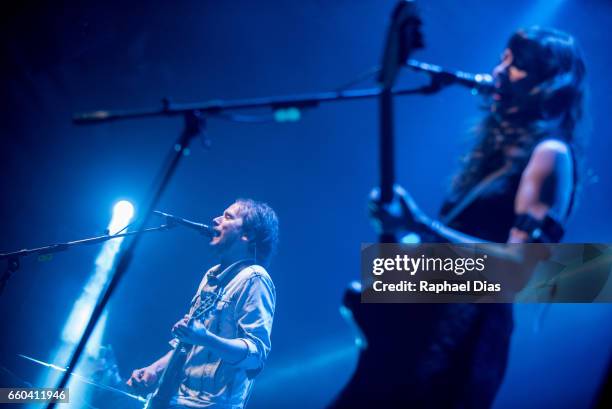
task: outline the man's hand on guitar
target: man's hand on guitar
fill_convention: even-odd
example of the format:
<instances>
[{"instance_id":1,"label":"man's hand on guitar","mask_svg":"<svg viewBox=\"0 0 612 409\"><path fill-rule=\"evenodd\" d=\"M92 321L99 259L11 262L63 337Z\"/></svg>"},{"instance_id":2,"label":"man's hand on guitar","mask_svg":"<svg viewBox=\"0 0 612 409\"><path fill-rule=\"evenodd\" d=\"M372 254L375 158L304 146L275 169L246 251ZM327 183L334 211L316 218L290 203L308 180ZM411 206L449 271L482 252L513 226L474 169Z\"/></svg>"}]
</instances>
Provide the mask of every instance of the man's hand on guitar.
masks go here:
<instances>
[{"instance_id":1,"label":"man's hand on guitar","mask_svg":"<svg viewBox=\"0 0 612 409\"><path fill-rule=\"evenodd\" d=\"M416 203L408 193L400 185L394 185L394 192L393 197L390 203L382 204L380 198L380 188L375 188L371 191L369 199L369 211L371 220L377 233L382 234L391 234L395 235L407 231L412 231L419 232L426 228L427 224L427 217L419 208Z\"/></svg>"},{"instance_id":2,"label":"man's hand on guitar","mask_svg":"<svg viewBox=\"0 0 612 409\"><path fill-rule=\"evenodd\" d=\"M128 386L138 390L138 389L142 390L151 388L155 386L158 380L158 375L154 368L150 367L144 367L146 368L137 369L132 372L131 376L126 383Z\"/></svg>"},{"instance_id":3,"label":"man's hand on guitar","mask_svg":"<svg viewBox=\"0 0 612 409\"><path fill-rule=\"evenodd\" d=\"M189 315L185 315L185 316L174 324L171 331L173 333L179 325L187 325L189 319Z\"/></svg>"},{"instance_id":4,"label":"man's hand on guitar","mask_svg":"<svg viewBox=\"0 0 612 409\"><path fill-rule=\"evenodd\" d=\"M187 320L181 320L173 327L173 334L182 342L194 345L207 345L208 341L211 337L212 333L202 324L197 321L197 320L189 324Z\"/></svg>"}]
</instances>

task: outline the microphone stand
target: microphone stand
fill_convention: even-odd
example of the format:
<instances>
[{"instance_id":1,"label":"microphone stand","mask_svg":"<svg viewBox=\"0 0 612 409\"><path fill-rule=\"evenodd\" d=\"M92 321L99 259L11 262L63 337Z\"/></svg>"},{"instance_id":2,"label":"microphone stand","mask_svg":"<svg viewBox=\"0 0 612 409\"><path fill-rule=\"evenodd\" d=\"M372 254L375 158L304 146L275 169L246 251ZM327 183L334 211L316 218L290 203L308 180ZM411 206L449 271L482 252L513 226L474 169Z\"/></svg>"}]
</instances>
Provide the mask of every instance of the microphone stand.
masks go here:
<instances>
[{"instance_id":1,"label":"microphone stand","mask_svg":"<svg viewBox=\"0 0 612 409\"><path fill-rule=\"evenodd\" d=\"M7 260L7 266L0 278L0 294L1 296L6 285L12 274L16 272L20 265L20 258L32 255L48 255L68 250L73 247L85 245L97 244L103 242L117 238L132 236L142 233L165 231L177 226L171 222L157 227L148 228L138 231L133 231L111 235L96 236L88 238L72 241L52 244L41 247L29 249L23 249L18 251L7 253L0 253L0 260Z\"/></svg>"},{"instance_id":2,"label":"microphone stand","mask_svg":"<svg viewBox=\"0 0 612 409\"><path fill-rule=\"evenodd\" d=\"M414 2L410 0L401 0L394 12L392 27L389 33L387 47L383 61L383 72L379 79L380 87L376 88L336 91L276 97L255 98L229 101L215 100L198 103L176 104L165 98L161 109L110 111L104 110L74 115L73 120L74 124L91 124L117 120L167 116L183 116L185 127L181 135L170 151L165 163L154 182L150 199L145 202L147 211L137 230L141 230L148 220L171 178L191 140L199 135L204 135L205 117L233 110L267 108L277 111L299 108L303 109L316 107L323 103L380 97L381 115L388 117L381 121L382 140L391 141L391 144L381 142L381 156L392 147L392 96L397 95L432 94L441 88L435 83L413 89L393 89L394 79L412 49L420 48L418 44L410 44L402 38L406 33L408 23L415 23L414 10ZM99 298L85 330L71 358L66 371L57 388L64 388L67 384L72 370L77 364L86 344L110 297L128 268L141 235L136 233L130 243L121 254L109 283ZM389 199L389 192L386 188L383 192L384 199ZM52 402L46 408L54 408L56 404ZM209 140L204 140L205 146L210 146ZM384 134L391 137L385 139Z\"/></svg>"},{"instance_id":3,"label":"microphone stand","mask_svg":"<svg viewBox=\"0 0 612 409\"><path fill-rule=\"evenodd\" d=\"M175 104L166 98L161 109L117 111L98 111L75 115L72 120L76 124L91 124L118 120L165 116L183 116L185 127L181 135L170 151L166 161L155 180L150 199L147 203L145 216L137 230L141 230L148 220L170 180L191 140L199 135L204 135L205 115L213 115L233 110L243 109L269 108L276 110L295 108L313 108L321 103L379 97L383 93L396 95L429 94L438 89L429 85L413 89L403 89L394 91L376 88L326 92L280 97L268 97L229 101L217 100L199 103ZM57 388L65 388L99 319L112 294L128 268L141 235L136 233L126 249L121 253L111 278L97 302L85 330L74 351L64 374ZM49 402L47 409L55 408L56 402ZM210 141L204 140L205 146L210 146Z\"/></svg>"},{"instance_id":4,"label":"microphone stand","mask_svg":"<svg viewBox=\"0 0 612 409\"><path fill-rule=\"evenodd\" d=\"M79 341L72 355L64 373L57 387L58 389L65 388L70 380L71 374L78 362L93 331L114 291L128 268L142 234L143 230L179 164L182 157L191 140L200 135L204 135L205 121L202 111L191 109L182 111L184 119L184 128L181 134L172 147L167 155L165 162L154 180L149 199L144 201L145 214L136 226L136 233L132 238L127 247L121 251L113 272L107 285L98 299L84 332ZM51 402L47 405L48 409L56 408L57 402Z\"/></svg>"}]
</instances>

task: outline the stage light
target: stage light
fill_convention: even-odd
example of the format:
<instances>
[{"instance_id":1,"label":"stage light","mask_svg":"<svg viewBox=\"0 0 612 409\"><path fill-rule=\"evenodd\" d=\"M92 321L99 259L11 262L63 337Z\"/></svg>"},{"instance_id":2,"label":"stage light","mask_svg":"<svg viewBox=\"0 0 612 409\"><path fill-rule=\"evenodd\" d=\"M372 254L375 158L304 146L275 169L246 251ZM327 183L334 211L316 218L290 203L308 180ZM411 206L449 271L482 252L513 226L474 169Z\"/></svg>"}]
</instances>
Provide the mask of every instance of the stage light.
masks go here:
<instances>
[{"instance_id":1,"label":"stage light","mask_svg":"<svg viewBox=\"0 0 612 409\"><path fill-rule=\"evenodd\" d=\"M110 234L114 234L128 225L134 214L134 206L130 202L125 200L121 200L114 205L113 210L113 215L110 223L108 227Z\"/></svg>"},{"instance_id":2,"label":"stage light","mask_svg":"<svg viewBox=\"0 0 612 409\"><path fill-rule=\"evenodd\" d=\"M75 346L82 335L97 301L108 281L124 238L119 237L104 242L94 262L94 266L81 294L75 303L62 331L60 340L50 359L51 363L62 366L66 365ZM134 207L129 201L121 200L114 205L112 217L107 228L110 235L115 234L128 226L134 214ZM86 347L86 358L97 358L100 351L108 312L104 311ZM71 391L79 394L83 400L88 394L87 387L72 380L69 385ZM57 373L43 375L41 385L54 386L60 377ZM92 369L88 363L91 359L82 359L77 368L77 372L84 374L90 373Z\"/></svg>"},{"instance_id":3,"label":"stage light","mask_svg":"<svg viewBox=\"0 0 612 409\"><path fill-rule=\"evenodd\" d=\"M114 217L119 217L129 219L133 216L134 211L134 207L133 206L130 202L125 200L121 200L114 205L113 210Z\"/></svg>"}]
</instances>

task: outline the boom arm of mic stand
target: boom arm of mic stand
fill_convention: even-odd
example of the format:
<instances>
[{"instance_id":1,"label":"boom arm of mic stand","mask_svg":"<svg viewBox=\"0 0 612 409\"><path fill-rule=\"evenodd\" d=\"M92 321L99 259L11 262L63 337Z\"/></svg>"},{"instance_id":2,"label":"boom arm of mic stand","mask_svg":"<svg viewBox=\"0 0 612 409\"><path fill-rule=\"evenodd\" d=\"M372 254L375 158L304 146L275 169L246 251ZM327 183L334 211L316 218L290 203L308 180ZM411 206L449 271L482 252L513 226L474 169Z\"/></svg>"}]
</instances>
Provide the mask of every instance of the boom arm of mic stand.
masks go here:
<instances>
[{"instance_id":1,"label":"boom arm of mic stand","mask_svg":"<svg viewBox=\"0 0 612 409\"><path fill-rule=\"evenodd\" d=\"M99 236L73 241L62 243L58 243L31 249L24 249L13 252L0 254L0 260L7 260L7 265L0 279L0 294L1 296L6 285L13 273L19 270L20 263L20 258L31 255L46 255L65 251L75 246L96 244L117 238L131 236L141 233L146 233L160 231L165 231L175 226L168 223L157 227L148 228L138 231L134 231L110 235Z\"/></svg>"},{"instance_id":2,"label":"boom arm of mic stand","mask_svg":"<svg viewBox=\"0 0 612 409\"><path fill-rule=\"evenodd\" d=\"M260 109L264 108L279 109L292 107L303 108L313 108L318 106L322 103L376 98L380 96L381 88L366 88L359 89L279 96L232 100L214 100L197 103L186 103L182 104L170 103L165 100L162 109L152 109L117 111L103 110L73 115L73 122L78 125L100 123L111 121L166 116L176 116L195 111L213 115L229 111L249 109ZM398 96L416 94L427 94L431 93L429 85L424 87L395 89L391 91L392 95Z\"/></svg>"},{"instance_id":3,"label":"boom arm of mic stand","mask_svg":"<svg viewBox=\"0 0 612 409\"><path fill-rule=\"evenodd\" d=\"M62 243L58 243L31 249L24 249L9 253L4 253L0 254L0 260L6 259L10 259L14 257L22 257L34 254L50 254L68 250L72 247L83 245L95 244L117 238L132 236L141 233L146 233L160 231L164 231L174 227L172 224L165 224L160 226L122 233L111 235L98 236Z\"/></svg>"}]
</instances>

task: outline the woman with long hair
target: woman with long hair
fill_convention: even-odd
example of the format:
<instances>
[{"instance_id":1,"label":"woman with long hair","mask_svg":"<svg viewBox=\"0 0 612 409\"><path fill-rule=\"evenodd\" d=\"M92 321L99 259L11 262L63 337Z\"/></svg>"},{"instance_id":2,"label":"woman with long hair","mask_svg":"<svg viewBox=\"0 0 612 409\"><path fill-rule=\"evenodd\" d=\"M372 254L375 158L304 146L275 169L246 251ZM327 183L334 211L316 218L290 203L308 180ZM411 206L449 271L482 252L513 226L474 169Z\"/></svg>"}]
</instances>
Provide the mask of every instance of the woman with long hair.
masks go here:
<instances>
[{"instance_id":1,"label":"woman with long hair","mask_svg":"<svg viewBox=\"0 0 612 409\"><path fill-rule=\"evenodd\" d=\"M585 82L585 65L575 39L570 35L557 30L533 27L520 30L511 37L500 63L493 71L495 87L487 113L476 130L477 140L473 149L464 159L463 167L454 179L447 199L441 208L439 221L434 221L423 214L403 189L395 189L404 214L395 214L380 206L377 200L378 191L373 192L371 206L373 220L381 231L398 233L403 230L424 232L427 241L474 242L558 242L563 234L563 226L572 209L579 180L579 167L582 148L576 128L584 114Z\"/></svg>"},{"instance_id":2,"label":"woman with long hair","mask_svg":"<svg viewBox=\"0 0 612 409\"><path fill-rule=\"evenodd\" d=\"M561 241L567 218L572 210L578 184L581 147L577 135L577 126L582 118L585 93L585 65L573 36L557 30L533 27L516 32L510 39L499 64L494 70L495 91L490 98L487 112L475 132L476 141L455 178L437 221L427 217L403 189L397 186L392 204L381 205L377 189L372 192L371 214L379 233L398 235L406 231L420 233L422 242L476 243L481 242L514 243ZM335 407L352 402L384 403L388 407L487 408L491 406L504 376L513 324L512 304L421 304L407 306L399 328L392 335L384 333L389 326L378 325L376 336L382 339L401 339L389 351L389 362L370 363L380 374L386 372L385 397L371 398L367 393L359 394L363 380L354 377L339 398Z\"/></svg>"},{"instance_id":3,"label":"woman with long hair","mask_svg":"<svg viewBox=\"0 0 612 409\"><path fill-rule=\"evenodd\" d=\"M493 95L490 110L477 130L479 139L473 150L467 155L463 169L455 179L450 197L442 207L441 216L448 226L481 239L495 242L560 241L562 234L562 227L571 211L578 182L578 157L582 148L577 135L576 128L583 115L585 65L573 37L557 30L534 27L519 31L511 37L500 64L493 71L497 89ZM498 176L497 181L471 202L457 207L470 191L492 175ZM535 237L534 232L543 236Z\"/></svg>"}]
</instances>

